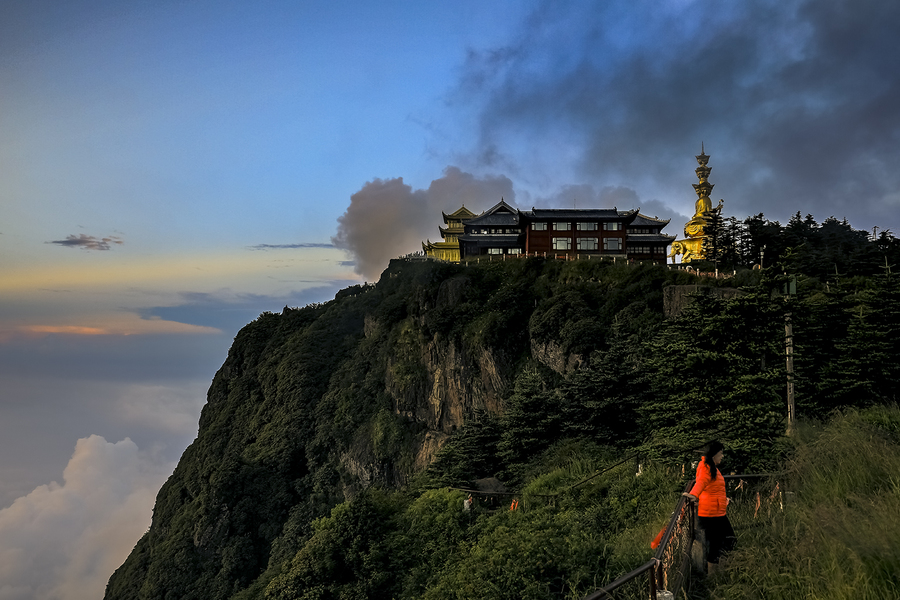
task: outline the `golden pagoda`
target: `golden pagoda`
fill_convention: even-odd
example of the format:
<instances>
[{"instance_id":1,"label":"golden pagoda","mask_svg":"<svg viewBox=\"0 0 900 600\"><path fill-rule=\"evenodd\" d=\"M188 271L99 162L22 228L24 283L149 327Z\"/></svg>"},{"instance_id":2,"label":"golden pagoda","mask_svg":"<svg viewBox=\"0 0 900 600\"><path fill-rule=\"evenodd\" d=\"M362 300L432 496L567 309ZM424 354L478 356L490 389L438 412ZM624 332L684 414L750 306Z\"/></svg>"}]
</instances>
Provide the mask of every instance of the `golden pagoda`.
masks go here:
<instances>
[{"instance_id":1,"label":"golden pagoda","mask_svg":"<svg viewBox=\"0 0 900 600\"><path fill-rule=\"evenodd\" d=\"M476 215L463 206L450 215L442 212L443 219L446 227L438 227L443 240L433 243L428 240L422 243L423 250L428 257L449 261L460 261L461 257L458 238L464 233L464 222L476 216Z\"/></svg>"},{"instance_id":2,"label":"golden pagoda","mask_svg":"<svg viewBox=\"0 0 900 600\"><path fill-rule=\"evenodd\" d=\"M672 250L669 255L673 260L678 255L682 255L682 263L687 263L693 260L703 260L707 258L710 241L709 230L711 225L722 210L723 200L720 200L718 206L713 208L710 194L714 186L707 180L712 169L708 165L709 156L705 154L703 144L701 144L701 155L696 156L699 165L695 172L700 182L693 185L698 198L695 204L695 214L686 224L684 229L685 239L672 242Z\"/></svg>"}]
</instances>

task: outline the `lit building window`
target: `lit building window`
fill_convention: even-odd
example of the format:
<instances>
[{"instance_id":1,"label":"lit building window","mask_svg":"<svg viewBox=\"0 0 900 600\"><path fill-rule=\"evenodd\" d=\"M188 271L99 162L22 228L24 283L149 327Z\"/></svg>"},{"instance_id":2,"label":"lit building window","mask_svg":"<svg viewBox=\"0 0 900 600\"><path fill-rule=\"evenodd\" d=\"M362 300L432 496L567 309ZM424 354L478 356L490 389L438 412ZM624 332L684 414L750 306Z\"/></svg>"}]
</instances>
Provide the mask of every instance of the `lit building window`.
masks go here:
<instances>
[{"instance_id":1,"label":"lit building window","mask_svg":"<svg viewBox=\"0 0 900 600\"><path fill-rule=\"evenodd\" d=\"M571 238L553 238L552 240L553 250L571 250Z\"/></svg>"},{"instance_id":2,"label":"lit building window","mask_svg":"<svg viewBox=\"0 0 900 600\"><path fill-rule=\"evenodd\" d=\"M598 242L597 238L577 238L577 250L585 250L589 251L598 249Z\"/></svg>"},{"instance_id":3,"label":"lit building window","mask_svg":"<svg viewBox=\"0 0 900 600\"><path fill-rule=\"evenodd\" d=\"M567 231L571 230L571 223L567 222L553 222L553 230L560 231Z\"/></svg>"},{"instance_id":4,"label":"lit building window","mask_svg":"<svg viewBox=\"0 0 900 600\"><path fill-rule=\"evenodd\" d=\"M531 227L533 231L546 231L547 229L547 223L543 222L538 222L540 223L532 223Z\"/></svg>"},{"instance_id":5,"label":"lit building window","mask_svg":"<svg viewBox=\"0 0 900 600\"><path fill-rule=\"evenodd\" d=\"M511 248L508 250L508 254L516 254L514 255L522 254L522 252L520 248Z\"/></svg>"},{"instance_id":6,"label":"lit building window","mask_svg":"<svg viewBox=\"0 0 900 600\"><path fill-rule=\"evenodd\" d=\"M594 222L589 222L585 223L580 221L576 226L577 230L584 231L596 231L598 228L598 223Z\"/></svg>"},{"instance_id":7,"label":"lit building window","mask_svg":"<svg viewBox=\"0 0 900 600\"><path fill-rule=\"evenodd\" d=\"M618 231L622 229L622 223L618 222L608 222L603 224L603 229L607 231Z\"/></svg>"},{"instance_id":8,"label":"lit building window","mask_svg":"<svg viewBox=\"0 0 900 600\"><path fill-rule=\"evenodd\" d=\"M488 254L502 254L502 249L500 248L488 248Z\"/></svg>"}]
</instances>

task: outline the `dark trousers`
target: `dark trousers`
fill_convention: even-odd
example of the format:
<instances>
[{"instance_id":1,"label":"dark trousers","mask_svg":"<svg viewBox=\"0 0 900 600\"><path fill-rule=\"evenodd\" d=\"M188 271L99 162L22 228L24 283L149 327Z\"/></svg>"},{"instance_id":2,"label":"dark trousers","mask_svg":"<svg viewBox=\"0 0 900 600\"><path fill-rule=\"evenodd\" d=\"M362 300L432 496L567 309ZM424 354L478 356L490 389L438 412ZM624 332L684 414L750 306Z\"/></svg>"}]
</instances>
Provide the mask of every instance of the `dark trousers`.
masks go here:
<instances>
[{"instance_id":1,"label":"dark trousers","mask_svg":"<svg viewBox=\"0 0 900 600\"><path fill-rule=\"evenodd\" d=\"M699 517L700 525L704 530L708 547L707 562L717 564L722 553L730 551L734 548L736 541L736 537L733 529L727 516L713 517Z\"/></svg>"}]
</instances>

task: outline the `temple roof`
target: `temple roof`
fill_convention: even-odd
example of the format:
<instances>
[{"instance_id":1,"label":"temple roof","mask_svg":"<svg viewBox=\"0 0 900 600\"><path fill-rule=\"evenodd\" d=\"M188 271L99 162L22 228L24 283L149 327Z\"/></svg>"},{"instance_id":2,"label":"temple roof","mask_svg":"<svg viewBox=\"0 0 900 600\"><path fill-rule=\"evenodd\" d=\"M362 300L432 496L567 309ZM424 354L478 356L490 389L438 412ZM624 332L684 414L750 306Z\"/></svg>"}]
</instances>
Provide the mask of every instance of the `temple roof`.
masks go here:
<instances>
[{"instance_id":1,"label":"temple roof","mask_svg":"<svg viewBox=\"0 0 900 600\"><path fill-rule=\"evenodd\" d=\"M465 221L477 215L469 210L464 206L460 208L452 213L448 215L442 211L442 214L444 222L447 223L451 218Z\"/></svg>"},{"instance_id":2,"label":"temple roof","mask_svg":"<svg viewBox=\"0 0 900 600\"><path fill-rule=\"evenodd\" d=\"M440 241L432 242L429 240L423 243L423 245L427 245L428 247L441 248L458 248L459 244L456 242L452 242Z\"/></svg>"},{"instance_id":3,"label":"temple roof","mask_svg":"<svg viewBox=\"0 0 900 600\"><path fill-rule=\"evenodd\" d=\"M631 224L633 226L663 226L669 223L672 219L667 219L663 220L656 217L651 217L639 213L635 219Z\"/></svg>"},{"instance_id":4,"label":"temple roof","mask_svg":"<svg viewBox=\"0 0 900 600\"><path fill-rule=\"evenodd\" d=\"M539 209L533 207L531 211L527 211L522 213L527 217L534 219L548 220L557 219L577 219L581 218L600 219L630 222L630 220L637 216L639 210L619 211L615 208L611 209Z\"/></svg>"},{"instance_id":5,"label":"temple roof","mask_svg":"<svg viewBox=\"0 0 900 600\"><path fill-rule=\"evenodd\" d=\"M465 226L488 226L518 224L520 216L520 212L509 205L502 199L499 203L489 209L482 214L465 221Z\"/></svg>"}]
</instances>

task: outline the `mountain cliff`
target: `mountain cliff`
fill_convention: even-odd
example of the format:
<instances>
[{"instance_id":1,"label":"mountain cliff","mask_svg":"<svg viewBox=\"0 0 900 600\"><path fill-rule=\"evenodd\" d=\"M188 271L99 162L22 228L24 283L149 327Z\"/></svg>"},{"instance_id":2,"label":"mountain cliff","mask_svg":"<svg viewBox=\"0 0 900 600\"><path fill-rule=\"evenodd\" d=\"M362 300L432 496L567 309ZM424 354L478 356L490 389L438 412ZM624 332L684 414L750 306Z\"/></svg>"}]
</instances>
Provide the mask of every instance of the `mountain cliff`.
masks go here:
<instances>
[{"instance_id":1,"label":"mountain cliff","mask_svg":"<svg viewBox=\"0 0 900 600\"><path fill-rule=\"evenodd\" d=\"M227 359L212 381L197 436L158 495L150 528L110 580L105 598L262 598L265 584L305 557L333 508L370 490L424 489L497 475L514 484L524 482L528 465L555 444L574 439L591 440L612 453L641 446L648 457L664 457L667 447L687 447L699 437L730 426L736 464L764 464L782 425L784 302L771 293L780 284L755 271L741 274L728 285L746 288L742 294L702 294L684 308L682 317L668 322L663 313L663 289L668 286L698 283L694 276L658 265L630 265L601 261L558 261L535 258L464 266L426 261L393 260L377 284L347 288L328 303L264 314L238 332ZM808 326L810 348L816 335L855 343L853 325L835 303L890 307L856 288L825 293L811 280L809 303L795 309L798 327ZM854 367L821 352L797 366L801 375L827 374L821 385L835 385L808 410L823 412L847 402L837 389L841 374ZM896 284L889 281L872 293L896 295ZM827 312L831 319L827 334L815 328ZM877 391L883 397L897 392L887 380ZM377 517L378 501L360 505Z\"/></svg>"}]
</instances>

